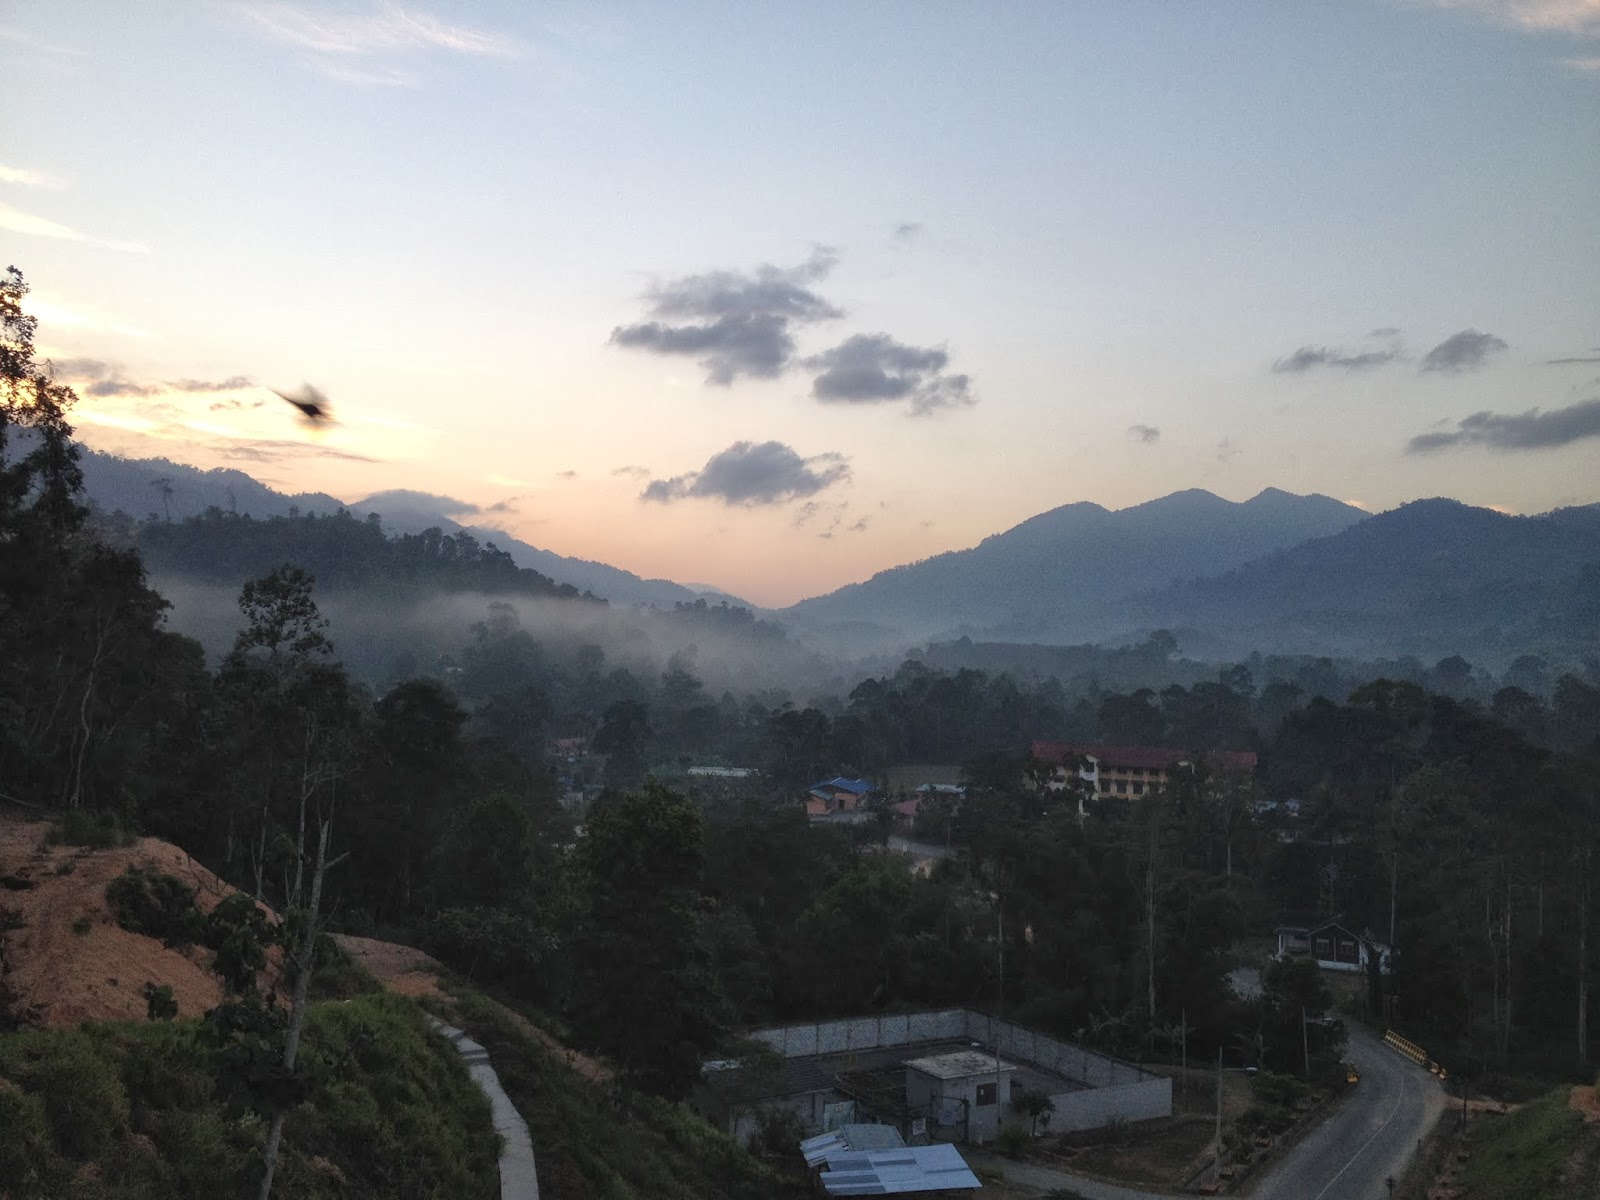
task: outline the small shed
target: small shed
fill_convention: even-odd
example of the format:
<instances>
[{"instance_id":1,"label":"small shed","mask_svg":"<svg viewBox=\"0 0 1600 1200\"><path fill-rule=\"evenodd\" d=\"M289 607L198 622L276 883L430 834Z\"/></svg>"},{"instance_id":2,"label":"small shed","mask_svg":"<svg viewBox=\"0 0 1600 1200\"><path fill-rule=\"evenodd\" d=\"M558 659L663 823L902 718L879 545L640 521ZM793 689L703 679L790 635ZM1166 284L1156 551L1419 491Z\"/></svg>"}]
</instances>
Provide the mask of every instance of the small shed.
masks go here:
<instances>
[{"instance_id":1,"label":"small shed","mask_svg":"<svg viewBox=\"0 0 1600 1200\"><path fill-rule=\"evenodd\" d=\"M966 1049L906 1061L906 1102L913 1111L946 1111L953 1104L959 1104L965 1112L966 1142L982 1144L994 1139L1011 1104L1012 1078L1017 1066L1000 1060L996 1054L978 1049Z\"/></svg>"}]
</instances>

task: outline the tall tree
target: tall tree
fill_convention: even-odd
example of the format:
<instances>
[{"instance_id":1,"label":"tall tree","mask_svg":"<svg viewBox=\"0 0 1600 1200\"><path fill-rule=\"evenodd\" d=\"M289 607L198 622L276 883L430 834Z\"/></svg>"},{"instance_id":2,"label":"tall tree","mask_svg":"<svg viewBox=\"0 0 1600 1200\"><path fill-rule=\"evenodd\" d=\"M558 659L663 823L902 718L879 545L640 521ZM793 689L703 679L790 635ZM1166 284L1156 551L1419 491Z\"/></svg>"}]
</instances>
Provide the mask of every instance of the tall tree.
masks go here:
<instances>
[{"instance_id":1,"label":"tall tree","mask_svg":"<svg viewBox=\"0 0 1600 1200\"><path fill-rule=\"evenodd\" d=\"M608 796L591 814L579 850L585 901L574 943L577 977L571 1015L593 1044L614 1057L629 1078L644 1090L681 1097L698 1076L701 1062L722 1036L722 1004L700 929L699 904L703 859L701 814L691 801L652 782L639 792Z\"/></svg>"}]
</instances>

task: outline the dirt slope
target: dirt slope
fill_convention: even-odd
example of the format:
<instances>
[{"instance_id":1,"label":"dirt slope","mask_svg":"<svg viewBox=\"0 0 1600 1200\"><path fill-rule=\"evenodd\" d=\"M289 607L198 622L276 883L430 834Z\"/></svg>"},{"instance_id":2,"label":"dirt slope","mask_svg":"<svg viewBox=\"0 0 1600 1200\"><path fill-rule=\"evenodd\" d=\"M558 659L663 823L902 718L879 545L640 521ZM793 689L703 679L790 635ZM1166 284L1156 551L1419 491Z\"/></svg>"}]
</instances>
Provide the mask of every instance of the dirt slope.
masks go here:
<instances>
[{"instance_id":1,"label":"dirt slope","mask_svg":"<svg viewBox=\"0 0 1600 1200\"><path fill-rule=\"evenodd\" d=\"M196 890L196 905L206 913L234 890L174 845L144 837L128 847L98 850L44 844L50 825L44 821L0 821L0 979L13 995L12 1008L30 1022L60 1028L86 1020L146 1019L148 1005L141 991L147 981L171 986L181 1017L199 1016L222 1001L222 985L210 969L211 951L196 947L184 951L164 948L159 940L123 930L112 919L105 900L105 886L131 866L149 867L177 877ZM87 931L78 933L73 925L87 917Z\"/></svg>"}]
</instances>

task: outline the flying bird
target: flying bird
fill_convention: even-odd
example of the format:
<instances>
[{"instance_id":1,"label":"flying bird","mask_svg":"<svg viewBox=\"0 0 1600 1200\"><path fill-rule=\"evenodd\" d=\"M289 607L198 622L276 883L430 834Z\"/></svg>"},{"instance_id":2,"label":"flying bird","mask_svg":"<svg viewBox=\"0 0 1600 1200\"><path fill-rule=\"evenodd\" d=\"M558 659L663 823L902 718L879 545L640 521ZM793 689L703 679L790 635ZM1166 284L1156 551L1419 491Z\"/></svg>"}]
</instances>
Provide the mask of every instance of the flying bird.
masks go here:
<instances>
[{"instance_id":1,"label":"flying bird","mask_svg":"<svg viewBox=\"0 0 1600 1200\"><path fill-rule=\"evenodd\" d=\"M327 397L318 389L306 382L298 393L287 393L273 389L274 393L300 411L307 420L315 424L331 422L332 414Z\"/></svg>"}]
</instances>

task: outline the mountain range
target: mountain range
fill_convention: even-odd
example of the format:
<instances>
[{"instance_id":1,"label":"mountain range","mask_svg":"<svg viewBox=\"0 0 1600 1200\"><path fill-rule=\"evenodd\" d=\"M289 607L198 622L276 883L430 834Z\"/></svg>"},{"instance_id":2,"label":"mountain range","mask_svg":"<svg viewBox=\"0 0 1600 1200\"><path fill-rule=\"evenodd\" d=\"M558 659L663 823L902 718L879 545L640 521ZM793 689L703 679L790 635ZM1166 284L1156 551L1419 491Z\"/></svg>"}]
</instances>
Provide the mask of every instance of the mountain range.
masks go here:
<instances>
[{"instance_id":1,"label":"mountain range","mask_svg":"<svg viewBox=\"0 0 1600 1200\"><path fill-rule=\"evenodd\" d=\"M1270 488L1246 502L1232 502L1200 490L1182 491L1120 511L1080 502L1041 513L974 546L894 568L766 616L820 647L842 652L874 653L964 636L991 642L1056 644L1132 642L1159 628L1174 631L1187 654L1211 658L1238 658L1254 650L1363 656L1460 654L1504 660L1526 652L1571 657L1600 653L1600 504L1522 518L1443 499L1420 500L1376 516L1322 495L1301 496ZM457 501L408 490L383 492L349 505L322 493L281 494L238 470L203 471L162 460L129 460L85 450L83 464L89 498L100 508L180 519L214 507L262 517L299 512L378 513L390 533L464 530L505 550L517 564L620 605L664 608L701 599L755 607L725 594L642 577L606 564L558 555L467 519L486 515Z\"/></svg>"},{"instance_id":2,"label":"mountain range","mask_svg":"<svg viewBox=\"0 0 1600 1200\"><path fill-rule=\"evenodd\" d=\"M1125 631L1117 605L1132 596L1234 568L1271 553L1344 530L1366 518L1364 511L1322 495L1300 496L1270 488L1247 502L1234 503L1202 490L1187 490L1116 512L1092 503L1075 503L1044 512L967 550L955 551L881 572L865 581L794 605L781 614L803 627L876 626L916 638L962 635L1012 641L1084 641Z\"/></svg>"},{"instance_id":3,"label":"mountain range","mask_svg":"<svg viewBox=\"0 0 1600 1200\"><path fill-rule=\"evenodd\" d=\"M447 533L466 531L505 550L516 563L624 607L641 606L669 609L675 604L697 601L745 603L714 589L699 589L660 579L647 579L607 564L563 556L522 542L504 531L456 520L479 511L452 499L404 489L385 491L349 504L323 493L280 494L240 470L225 468L203 470L164 459L130 460L84 448L81 463L90 502L106 511L179 520L202 514L211 507L259 518L285 516L292 512L330 514L345 509L362 518L377 512L389 533L419 533L433 526Z\"/></svg>"}]
</instances>

